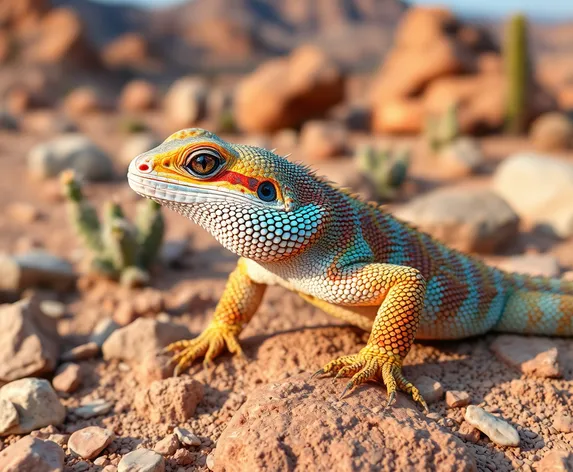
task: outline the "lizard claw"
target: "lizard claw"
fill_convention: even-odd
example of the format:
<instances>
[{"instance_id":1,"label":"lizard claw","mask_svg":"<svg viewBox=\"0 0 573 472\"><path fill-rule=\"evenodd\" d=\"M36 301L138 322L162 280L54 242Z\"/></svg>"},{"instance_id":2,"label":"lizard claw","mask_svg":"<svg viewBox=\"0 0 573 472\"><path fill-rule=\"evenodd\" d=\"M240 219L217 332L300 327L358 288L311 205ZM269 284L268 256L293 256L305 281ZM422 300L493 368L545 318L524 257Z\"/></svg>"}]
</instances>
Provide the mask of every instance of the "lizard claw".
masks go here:
<instances>
[{"instance_id":1,"label":"lizard claw","mask_svg":"<svg viewBox=\"0 0 573 472\"><path fill-rule=\"evenodd\" d=\"M386 386L388 394L388 399L386 403L386 409L395 402L396 392L399 389L407 393L427 411L427 406L418 389L402 375L401 360L397 355L383 351L376 346L366 346L357 354L350 356L344 356L332 361L314 374L311 378L323 374L334 374L334 380L343 377L351 377L339 399L343 399L353 388L371 380L382 380Z\"/></svg>"},{"instance_id":2,"label":"lizard claw","mask_svg":"<svg viewBox=\"0 0 573 472\"><path fill-rule=\"evenodd\" d=\"M309 380L312 380L319 376L320 376L326 373L325 372L324 369L319 369L319 370L312 374Z\"/></svg>"}]
</instances>

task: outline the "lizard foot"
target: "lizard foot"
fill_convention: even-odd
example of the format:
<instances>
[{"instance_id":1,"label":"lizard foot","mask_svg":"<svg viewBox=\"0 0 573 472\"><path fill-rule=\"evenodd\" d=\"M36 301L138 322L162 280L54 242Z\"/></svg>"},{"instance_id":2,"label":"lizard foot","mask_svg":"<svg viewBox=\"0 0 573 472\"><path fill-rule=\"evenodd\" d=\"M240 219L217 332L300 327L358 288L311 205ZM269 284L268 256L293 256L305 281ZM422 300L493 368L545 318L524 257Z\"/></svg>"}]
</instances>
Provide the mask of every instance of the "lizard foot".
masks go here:
<instances>
[{"instance_id":1,"label":"lizard foot","mask_svg":"<svg viewBox=\"0 0 573 472\"><path fill-rule=\"evenodd\" d=\"M428 407L417 387L416 387L402 375L402 362L399 356L381 350L377 347L366 346L356 355L343 356L331 362L315 373L312 377L324 374L334 375L334 379L346 377L351 377L340 398L342 398L355 387L371 380L382 380L386 386L388 394L387 408L393 403L397 388L407 393L428 412Z\"/></svg>"},{"instance_id":2,"label":"lizard foot","mask_svg":"<svg viewBox=\"0 0 573 472\"><path fill-rule=\"evenodd\" d=\"M177 341L164 348L162 352L174 354L171 361L176 364L173 375L177 376L189 367L197 358L204 357L203 366L207 367L211 366L213 359L219 355L225 347L232 353L239 356L244 356L238 341L236 331L231 326L225 325L211 325L197 337L193 339Z\"/></svg>"}]
</instances>

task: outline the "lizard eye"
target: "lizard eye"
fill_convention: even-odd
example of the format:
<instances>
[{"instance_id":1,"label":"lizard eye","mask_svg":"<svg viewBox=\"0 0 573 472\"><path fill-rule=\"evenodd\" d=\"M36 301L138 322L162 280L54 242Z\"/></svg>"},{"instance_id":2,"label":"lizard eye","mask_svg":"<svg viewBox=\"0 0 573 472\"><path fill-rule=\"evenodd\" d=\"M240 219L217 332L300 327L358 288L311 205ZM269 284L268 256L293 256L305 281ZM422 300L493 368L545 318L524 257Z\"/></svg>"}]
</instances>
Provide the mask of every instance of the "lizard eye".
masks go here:
<instances>
[{"instance_id":1,"label":"lizard eye","mask_svg":"<svg viewBox=\"0 0 573 472\"><path fill-rule=\"evenodd\" d=\"M220 169L224 161L216 151L208 149L202 149L191 153L187 162L183 167L194 176L205 177L212 175Z\"/></svg>"},{"instance_id":2,"label":"lizard eye","mask_svg":"<svg viewBox=\"0 0 573 472\"><path fill-rule=\"evenodd\" d=\"M271 202L275 200L277 196L277 192L275 187L272 183L268 181L264 181L258 186L257 190L257 194L260 199L266 202Z\"/></svg>"}]
</instances>

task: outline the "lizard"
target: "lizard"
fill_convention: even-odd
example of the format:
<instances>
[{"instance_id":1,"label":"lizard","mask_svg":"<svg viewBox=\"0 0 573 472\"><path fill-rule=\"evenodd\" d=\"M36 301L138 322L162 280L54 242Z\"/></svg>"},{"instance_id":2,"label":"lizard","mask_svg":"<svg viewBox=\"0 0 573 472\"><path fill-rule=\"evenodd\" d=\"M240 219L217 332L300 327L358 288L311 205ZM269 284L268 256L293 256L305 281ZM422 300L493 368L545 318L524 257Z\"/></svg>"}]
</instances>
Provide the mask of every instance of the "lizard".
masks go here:
<instances>
[{"instance_id":1,"label":"lizard","mask_svg":"<svg viewBox=\"0 0 573 472\"><path fill-rule=\"evenodd\" d=\"M382 381L388 391L387 405L391 404L399 390L407 393L427 411L427 406L418 388L403 375L402 365L415 339L436 340L463 339L492 331L528 334L568 336L573 334L573 282L552 278L536 277L506 272L488 265L475 256L455 250L391 215L385 207L364 200L319 176L309 168L263 148L227 142L211 132L198 128L187 128L174 133L157 147L135 157L129 165L127 182L135 192L177 212L203 227L223 246L239 256L237 266L231 273L209 324L198 337L175 342L167 346L178 375L201 357L208 366L225 348L235 355L243 355L238 336L257 310L268 285L279 285L296 293L313 305L370 333L367 343L358 353L339 357L322 367L316 374L349 379L342 395L368 380Z\"/></svg>"}]
</instances>

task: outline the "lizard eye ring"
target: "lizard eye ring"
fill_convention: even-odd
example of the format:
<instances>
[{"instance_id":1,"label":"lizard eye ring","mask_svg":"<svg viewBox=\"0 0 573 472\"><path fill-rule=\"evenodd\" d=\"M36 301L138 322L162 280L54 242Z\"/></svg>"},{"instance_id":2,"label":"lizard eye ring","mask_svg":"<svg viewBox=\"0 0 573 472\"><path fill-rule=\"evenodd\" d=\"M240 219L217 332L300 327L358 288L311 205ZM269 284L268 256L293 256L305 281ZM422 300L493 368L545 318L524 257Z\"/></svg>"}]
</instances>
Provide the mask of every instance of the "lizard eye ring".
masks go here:
<instances>
[{"instance_id":1,"label":"lizard eye ring","mask_svg":"<svg viewBox=\"0 0 573 472\"><path fill-rule=\"evenodd\" d=\"M196 150L189 154L186 162L182 167L193 176L202 178L212 176L221 169L224 162L223 158L214 149L202 149Z\"/></svg>"},{"instance_id":2,"label":"lizard eye ring","mask_svg":"<svg viewBox=\"0 0 573 472\"><path fill-rule=\"evenodd\" d=\"M277 192L275 186L269 181L264 181L258 186L257 190L257 194L260 199L266 202L271 202L277 199Z\"/></svg>"}]
</instances>

